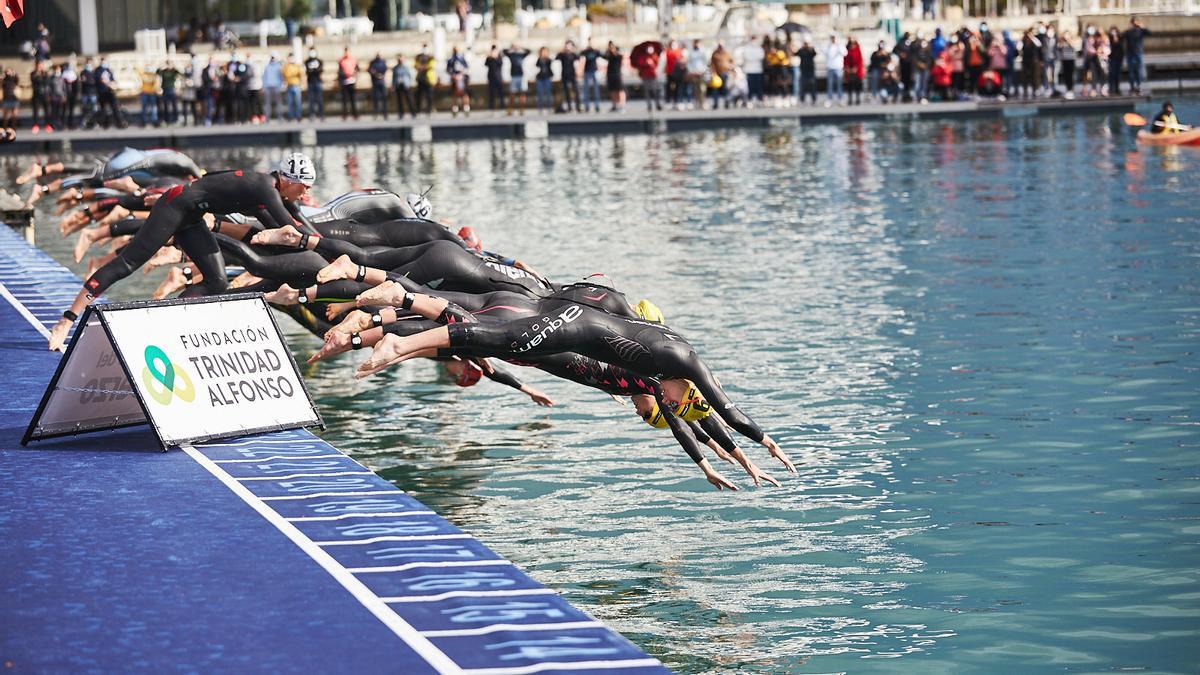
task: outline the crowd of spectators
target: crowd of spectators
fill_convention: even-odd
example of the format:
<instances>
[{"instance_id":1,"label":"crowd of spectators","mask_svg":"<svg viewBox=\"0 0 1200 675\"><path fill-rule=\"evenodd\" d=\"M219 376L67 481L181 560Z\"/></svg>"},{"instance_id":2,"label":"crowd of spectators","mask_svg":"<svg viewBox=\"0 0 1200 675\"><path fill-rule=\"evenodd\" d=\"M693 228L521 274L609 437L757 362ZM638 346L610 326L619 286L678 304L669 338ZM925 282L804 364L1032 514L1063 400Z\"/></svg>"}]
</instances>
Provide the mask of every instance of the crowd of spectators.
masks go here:
<instances>
[{"instance_id":1,"label":"crowd of spectators","mask_svg":"<svg viewBox=\"0 0 1200 675\"><path fill-rule=\"evenodd\" d=\"M569 39L556 53L544 46L533 52L515 43L504 49L493 45L484 59L486 106L497 114L523 114L529 105L528 89L534 89L533 105L541 113L626 110L627 89L635 87L649 109L697 109L738 106L857 105L864 101L881 103L1076 96L1121 95L1124 80L1135 95L1142 90L1144 40L1150 34L1135 17L1126 30L1087 25L1081 38L1041 23L1019 34L991 31L986 23L948 33L905 34L891 46L882 41L869 52L852 36L829 35L826 41L797 35L757 36L730 49L718 41L711 50L701 40L640 43L627 52L610 41L602 50L588 40L581 50ZM336 64L325 64L314 49L305 56L272 53L264 63L236 51L192 58L181 68L167 62L140 71L137 111L129 116L118 102L114 74L104 57L87 58L81 67L49 59L47 38L46 55L36 59L28 80L28 101L34 133L66 128L127 125L132 117L143 126L235 124L324 119L331 83L341 102L336 111L343 119L360 118L359 96L366 93L372 116L433 114L436 99L448 100L452 115L471 113L470 65L467 53L456 47L441 64L424 44L409 62L403 54L390 61L379 53L363 67L347 47ZM10 68L0 81L2 124L15 126L22 81ZM818 65L824 66L824 82L818 82Z\"/></svg>"}]
</instances>

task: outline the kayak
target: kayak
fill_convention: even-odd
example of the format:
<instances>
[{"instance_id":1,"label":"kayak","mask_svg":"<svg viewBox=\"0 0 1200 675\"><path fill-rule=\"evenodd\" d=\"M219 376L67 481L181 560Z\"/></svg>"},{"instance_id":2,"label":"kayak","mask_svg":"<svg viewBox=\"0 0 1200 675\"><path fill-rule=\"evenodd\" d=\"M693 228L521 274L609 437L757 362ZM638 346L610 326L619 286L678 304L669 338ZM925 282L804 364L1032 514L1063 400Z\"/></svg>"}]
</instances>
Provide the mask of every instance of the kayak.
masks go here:
<instances>
[{"instance_id":1,"label":"kayak","mask_svg":"<svg viewBox=\"0 0 1200 675\"><path fill-rule=\"evenodd\" d=\"M1138 131L1137 138L1137 142L1152 145L1200 145L1200 128L1187 131L1175 133L1168 133L1154 134L1144 131Z\"/></svg>"}]
</instances>

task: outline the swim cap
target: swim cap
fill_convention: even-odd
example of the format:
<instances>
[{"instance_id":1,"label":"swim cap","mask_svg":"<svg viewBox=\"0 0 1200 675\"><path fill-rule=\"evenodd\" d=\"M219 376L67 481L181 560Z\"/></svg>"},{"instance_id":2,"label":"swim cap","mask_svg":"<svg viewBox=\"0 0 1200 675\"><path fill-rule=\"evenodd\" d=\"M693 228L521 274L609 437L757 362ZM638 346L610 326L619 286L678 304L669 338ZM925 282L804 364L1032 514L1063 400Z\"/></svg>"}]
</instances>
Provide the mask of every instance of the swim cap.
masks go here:
<instances>
[{"instance_id":1,"label":"swim cap","mask_svg":"<svg viewBox=\"0 0 1200 675\"><path fill-rule=\"evenodd\" d=\"M478 251L482 251L482 246L481 241L478 236L470 226L463 226L458 232L458 236L466 243L468 247Z\"/></svg>"},{"instance_id":2,"label":"swim cap","mask_svg":"<svg viewBox=\"0 0 1200 675\"><path fill-rule=\"evenodd\" d=\"M675 408L675 415L686 421L695 422L707 417L711 412L711 405L703 398L694 385L689 382L689 387L680 405ZM656 428L666 428L668 424L656 400L650 413L646 419L647 423Z\"/></svg>"},{"instance_id":3,"label":"swim cap","mask_svg":"<svg viewBox=\"0 0 1200 675\"><path fill-rule=\"evenodd\" d=\"M472 362L464 360L460 362L463 367L459 374L455 377L455 384L461 387L469 387L474 385L479 382L483 374L482 370Z\"/></svg>"},{"instance_id":4,"label":"swim cap","mask_svg":"<svg viewBox=\"0 0 1200 675\"><path fill-rule=\"evenodd\" d=\"M662 312L656 305L647 299L641 299L634 308L638 316L647 321L658 323L665 323L665 318Z\"/></svg>"},{"instance_id":5,"label":"swim cap","mask_svg":"<svg viewBox=\"0 0 1200 675\"><path fill-rule=\"evenodd\" d=\"M431 219L432 213L432 206L430 201L422 195L410 193L405 196L406 202L417 218L426 219Z\"/></svg>"},{"instance_id":6,"label":"swim cap","mask_svg":"<svg viewBox=\"0 0 1200 675\"><path fill-rule=\"evenodd\" d=\"M275 172L282 178L291 182L300 183L311 187L315 183L316 177L315 167L311 159L303 153L293 153L280 160Z\"/></svg>"}]
</instances>

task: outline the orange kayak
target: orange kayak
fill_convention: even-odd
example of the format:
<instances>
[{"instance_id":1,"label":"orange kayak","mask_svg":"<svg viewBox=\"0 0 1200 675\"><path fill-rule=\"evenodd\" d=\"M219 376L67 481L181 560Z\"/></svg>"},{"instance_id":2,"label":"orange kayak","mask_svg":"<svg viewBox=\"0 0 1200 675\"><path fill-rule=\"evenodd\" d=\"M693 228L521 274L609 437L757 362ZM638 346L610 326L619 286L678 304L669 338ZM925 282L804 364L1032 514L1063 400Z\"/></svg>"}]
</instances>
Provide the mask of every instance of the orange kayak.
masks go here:
<instances>
[{"instance_id":1,"label":"orange kayak","mask_svg":"<svg viewBox=\"0 0 1200 675\"><path fill-rule=\"evenodd\" d=\"M1200 128L1196 128L1188 131L1173 133L1167 133L1155 134L1144 131L1139 131L1137 135L1137 142L1150 145L1200 145Z\"/></svg>"}]
</instances>

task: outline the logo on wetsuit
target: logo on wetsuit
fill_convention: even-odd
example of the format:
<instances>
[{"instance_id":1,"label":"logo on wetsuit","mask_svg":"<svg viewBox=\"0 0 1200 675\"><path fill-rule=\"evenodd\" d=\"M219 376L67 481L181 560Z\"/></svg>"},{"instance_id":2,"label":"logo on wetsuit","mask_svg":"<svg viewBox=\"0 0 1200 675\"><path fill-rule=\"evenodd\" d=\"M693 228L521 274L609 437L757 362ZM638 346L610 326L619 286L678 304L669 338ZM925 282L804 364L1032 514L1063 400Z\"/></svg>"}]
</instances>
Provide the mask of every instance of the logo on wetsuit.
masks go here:
<instances>
[{"instance_id":1,"label":"logo on wetsuit","mask_svg":"<svg viewBox=\"0 0 1200 675\"><path fill-rule=\"evenodd\" d=\"M504 265L490 261L485 261L484 264L489 267L505 275L514 280L523 278L536 279L533 275L525 271L515 267Z\"/></svg>"},{"instance_id":2,"label":"logo on wetsuit","mask_svg":"<svg viewBox=\"0 0 1200 675\"><path fill-rule=\"evenodd\" d=\"M518 352L526 352L541 344L546 338L564 325L572 322L580 317L583 313L581 308L577 306L568 306L554 319L545 317L530 328L534 334L523 346L517 346L517 342L512 344L513 349ZM531 334L529 330L522 335L526 338Z\"/></svg>"}]
</instances>

